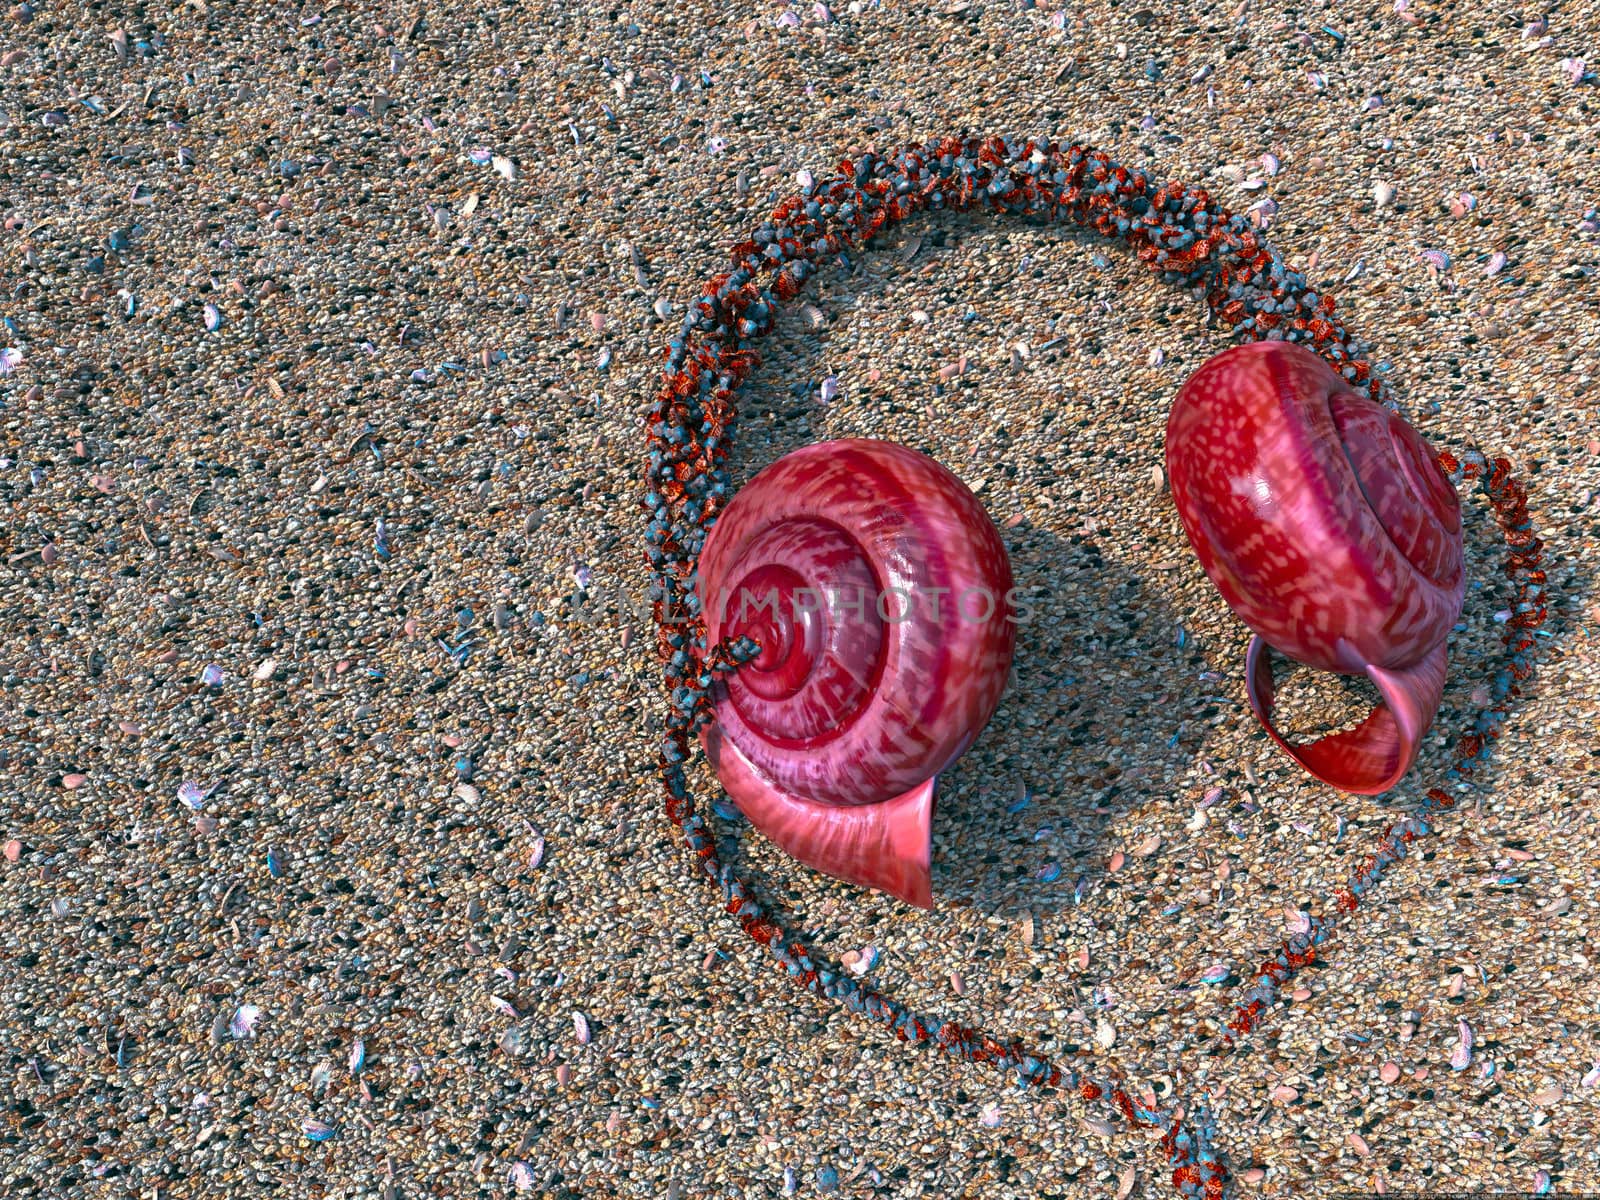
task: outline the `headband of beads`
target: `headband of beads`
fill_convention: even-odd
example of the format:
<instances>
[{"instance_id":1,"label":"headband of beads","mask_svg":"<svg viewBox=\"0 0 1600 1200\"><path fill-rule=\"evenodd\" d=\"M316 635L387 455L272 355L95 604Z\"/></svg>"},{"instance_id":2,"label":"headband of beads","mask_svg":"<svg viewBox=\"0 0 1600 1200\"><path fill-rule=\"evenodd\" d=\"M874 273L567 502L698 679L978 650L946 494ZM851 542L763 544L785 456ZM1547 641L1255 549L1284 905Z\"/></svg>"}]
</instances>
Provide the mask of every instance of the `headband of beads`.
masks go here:
<instances>
[{"instance_id":1,"label":"headband of beads","mask_svg":"<svg viewBox=\"0 0 1600 1200\"><path fill-rule=\"evenodd\" d=\"M762 905L717 853L715 838L690 795L686 773L693 738L711 718L709 692L715 674L732 670L756 651L747 641L708 647L696 571L709 528L731 498L728 465L737 417L736 390L758 363L755 340L773 330L780 302L794 298L822 261L847 257L885 226L921 211L985 209L1038 221L1067 221L1127 243L1166 283L1202 287L1214 317L1251 340L1285 340L1315 350L1347 383L1394 411L1386 382L1336 316L1333 298L1319 295L1264 242L1248 220L1215 204L1205 190L1159 182L1090 148L1044 140L951 138L881 156L867 151L779 204L751 238L732 247L732 270L709 280L667 350L664 382L647 423L646 554L653 576L658 643L668 707L657 763L667 815L726 908L751 938L768 948L798 985L886 1026L901 1040L933 1045L962 1060L988 1062L1041 1089L1071 1088L1131 1127L1161 1127L1175 1187L1182 1196L1220 1198L1228 1180L1203 1092L1188 1106L1157 1107L1153 1094L1137 1095L1115 1067L1092 1075L973 1028L912 1011L815 956ZM1216 1051L1226 1054L1257 1026L1289 980L1320 956L1343 916L1356 910L1385 874L1468 789L1530 673L1546 612L1541 542L1532 532L1524 492L1506 460L1471 450L1437 457L1454 484L1475 480L1486 495L1508 550L1502 570L1518 591L1503 632L1503 656L1489 668L1491 701L1458 739L1456 760L1412 815L1393 822L1320 915L1311 917L1264 961L1234 1000Z\"/></svg>"}]
</instances>

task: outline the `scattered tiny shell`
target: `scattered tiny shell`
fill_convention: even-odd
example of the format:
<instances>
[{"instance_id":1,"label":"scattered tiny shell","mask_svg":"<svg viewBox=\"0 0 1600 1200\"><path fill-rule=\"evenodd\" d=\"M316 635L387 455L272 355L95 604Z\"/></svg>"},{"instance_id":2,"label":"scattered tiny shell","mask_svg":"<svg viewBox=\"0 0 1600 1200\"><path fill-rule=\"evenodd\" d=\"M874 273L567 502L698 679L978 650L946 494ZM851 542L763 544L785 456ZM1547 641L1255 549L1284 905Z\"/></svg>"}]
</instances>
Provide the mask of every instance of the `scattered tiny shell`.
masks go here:
<instances>
[{"instance_id":1,"label":"scattered tiny shell","mask_svg":"<svg viewBox=\"0 0 1600 1200\"><path fill-rule=\"evenodd\" d=\"M492 155L491 162L494 171L508 181L514 181L517 177L517 168L515 163L507 157L499 155Z\"/></svg>"},{"instance_id":2,"label":"scattered tiny shell","mask_svg":"<svg viewBox=\"0 0 1600 1200\"><path fill-rule=\"evenodd\" d=\"M1530 1096L1530 1102L1538 1107L1550 1107L1564 1100L1565 1093L1558 1084L1544 1089Z\"/></svg>"},{"instance_id":3,"label":"scattered tiny shell","mask_svg":"<svg viewBox=\"0 0 1600 1200\"><path fill-rule=\"evenodd\" d=\"M858 977L863 976L875 966L879 959L879 951L875 946L869 945L862 948L859 952L851 951L842 956L842 960L850 972Z\"/></svg>"},{"instance_id":4,"label":"scattered tiny shell","mask_svg":"<svg viewBox=\"0 0 1600 1200\"><path fill-rule=\"evenodd\" d=\"M999 1103L991 1102L980 1108L979 1119L981 1124L990 1128L998 1127L1003 1119Z\"/></svg>"},{"instance_id":5,"label":"scattered tiny shell","mask_svg":"<svg viewBox=\"0 0 1600 1200\"><path fill-rule=\"evenodd\" d=\"M1380 1079L1386 1084L1393 1084L1399 1079L1402 1072L1400 1066L1392 1061L1386 1061L1381 1067L1379 1073Z\"/></svg>"},{"instance_id":6,"label":"scattered tiny shell","mask_svg":"<svg viewBox=\"0 0 1600 1200\"><path fill-rule=\"evenodd\" d=\"M572 1019L576 1038L579 1044L588 1044L591 1037L591 1031L589 1023L585 1015L580 1012L574 1012Z\"/></svg>"},{"instance_id":7,"label":"scattered tiny shell","mask_svg":"<svg viewBox=\"0 0 1600 1200\"><path fill-rule=\"evenodd\" d=\"M1269 152L1263 154L1260 158L1260 162L1263 169L1268 176L1275 176L1279 171L1281 164L1279 158L1274 154Z\"/></svg>"},{"instance_id":8,"label":"scattered tiny shell","mask_svg":"<svg viewBox=\"0 0 1600 1200\"><path fill-rule=\"evenodd\" d=\"M1206 969L1200 976L1201 982L1208 984L1218 984L1228 978L1232 971L1226 964L1216 964Z\"/></svg>"},{"instance_id":9,"label":"scattered tiny shell","mask_svg":"<svg viewBox=\"0 0 1600 1200\"><path fill-rule=\"evenodd\" d=\"M1106 1018L1102 1017L1097 1020L1095 1035L1096 1044L1103 1049L1109 1049L1117 1043L1117 1030Z\"/></svg>"},{"instance_id":10,"label":"scattered tiny shell","mask_svg":"<svg viewBox=\"0 0 1600 1200\"><path fill-rule=\"evenodd\" d=\"M80 773L71 773L63 776L62 781L63 787L68 790L75 790L81 787L88 779L87 775Z\"/></svg>"},{"instance_id":11,"label":"scattered tiny shell","mask_svg":"<svg viewBox=\"0 0 1600 1200\"><path fill-rule=\"evenodd\" d=\"M1497 275L1508 265L1508 258L1505 253L1497 251L1490 256L1485 268L1485 274L1490 277Z\"/></svg>"},{"instance_id":12,"label":"scattered tiny shell","mask_svg":"<svg viewBox=\"0 0 1600 1200\"><path fill-rule=\"evenodd\" d=\"M309 1088L315 1096L328 1086L331 1080L332 1070L330 1063L324 1062L317 1065L313 1070L309 1078Z\"/></svg>"},{"instance_id":13,"label":"scattered tiny shell","mask_svg":"<svg viewBox=\"0 0 1600 1200\"><path fill-rule=\"evenodd\" d=\"M348 1068L351 1076L358 1076L364 1068L366 1063L366 1052L363 1038L358 1037L354 1040L348 1059Z\"/></svg>"},{"instance_id":14,"label":"scattered tiny shell","mask_svg":"<svg viewBox=\"0 0 1600 1200\"><path fill-rule=\"evenodd\" d=\"M216 305L208 303L203 306L204 325L207 330L213 332L217 331L223 323L223 315Z\"/></svg>"},{"instance_id":15,"label":"scattered tiny shell","mask_svg":"<svg viewBox=\"0 0 1600 1200\"><path fill-rule=\"evenodd\" d=\"M1475 1037L1473 1029L1467 1021L1461 1018L1458 1022L1458 1039L1457 1044L1450 1057L1450 1066L1456 1071L1465 1070L1471 1064Z\"/></svg>"},{"instance_id":16,"label":"scattered tiny shell","mask_svg":"<svg viewBox=\"0 0 1600 1200\"><path fill-rule=\"evenodd\" d=\"M1126 861L1124 853L1119 850L1112 855L1108 863L1108 870L1111 872L1116 872L1120 870Z\"/></svg>"},{"instance_id":17,"label":"scattered tiny shell","mask_svg":"<svg viewBox=\"0 0 1600 1200\"><path fill-rule=\"evenodd\" d=\"M252 681L263 682L269 680L277 669L278 664L276 658L268 657L261 662L252 674Z\"/></svg>"},{"instance_id":18,"label":"scattered tiny shell","mask_svg":"<svg viewBox=\"0 0 1600 1200\"><path fill-rule=\"evenodd\" d=\"M509 1174L509 1182L516 1191L528 1191L533 1189L535 1185L535 1178L532 1170L526 1162L520 1161L513 1165Z\"/></svg>"},{"instance_id":19,"label":"scattered tiny shell","mask_svg":"<svg viewBox=\"0 0 1600 1200\"><path fill-rule=\"evenodd\" d=\"M10 839L5 842L3 849L4 856L7 861L15 863L20 860L23 849L22 843L16 839Z\"/></svg>"},{"instance_id":20,"label":"scattered tiny shell","mask_svg":"<svg viewBox=\"0 0 1600 1200\"><path fill-rule=\"evenodd\" d=\"M1369 1156L1371 1152L1367 1142L1359 1133L1351 1132L1348 1136L1349 1143L1358 1156L1365 1157Z\"/></svg>"},{"instance_id":21,"label":"scattered tiny shell","mask_svg":"<svg viewBox=\"0 0 1600 1200\"><path fill-rule=\"evenodd\" d=\"M565 1063L561 1063L556 1068L555 1073L555 1078L558 1084L564 1086L570 1082L571 1074L570 1067Z\"/></svg>"},{"instance_id":22,"label":"scattered tiny shell","mask_svg":"<svg viewBox=\"0 0 1600 1200\"><path fill-rule=\"evenodd\" d=\"M195 783L186 781L179 788L177 794L178 799L193 810L198 811L203 805L205 800L215 788L202 788Z\"/></svg>"},{"instance_id":23,"label":"scattered tiny shell","mask_svg":"<svg viewBox=\"0 0 1600 1200\"><path fill-rule=\"evenodd\" d=\"M1396 190L1393 185L1385 181L1378 181L1373 188L1373 196L1376 206L1380 208L1385 207L1393 201L1396 195Z\"/></svg>"},{"instance_id":24,"label":"scattered tiny shell","mask_svg":"<svg viewBox=\"0 0 1600 1200\"><path fill-rule=\"evenodd\" d=\"M539 867L545 856L546 842L544 836L537 836L533 842L527 860L528 869L534 869Z\"/></svg>"},{"instance_id":25,"label":"scattered tiny shell","mask_svg":"<svg viewBox=\"0 0 1600 1200\"><path fill-rule=\"evenodd\" d=\"M514 1004L509 1000L499 995L491 994L488 998L489 1005L503 1015L516 1020L520 1015Z\"/></svg>"},{"instance_id":26,"label":"scattered tiny shell","mask_svg":"<svg viewBox=\"0 0 1600 1200\"><path fill-rule=\"evenodd\" d=\"M301 1130L304 1137L315 1142L322 1142L331 1139L337 1132L336 1127L316 1118L308 1117L301 1122Z\"/></svg>"},{"instance_id":27,"label":"scattered tiny shell","mask_svg":"<svg viewBox=\"0 0 1600 1200\"><path fill-rule=\"evenodd\" d=\"M1118 1184L1115 1194L1115 1200L1126 1200L1132 1192L1137 1180L1137 1168L1131 1163L1124 1166L1119 1175Z\"/></svg>"},{"instance_id":28,"label":"scattered tiny shell","mask_svg":"<svg viewBox=\"0 0 1600 1200\"><path fill-rule=\"evenodd\" d=\"M1276 1103L1289 1103L1298 1099L1300 1094L1298 1090L1292 1086L1280 1084L1272 1088L1269 1093L1270 1099Z\"/></svg>"},{"instance_id":29,"label":"scattered tiny shell","mask_svg":"<svg viewBox=\"0 0 1600 1200\"><path fill-rule=\"evenodd\" d=\"M236 1039L242 1039L250 1037L261 1016L261 1010L258 1006L251 1004L243 1004L236 1009L229 1023L229 1032Z\"/></svg>"}]
</instances>

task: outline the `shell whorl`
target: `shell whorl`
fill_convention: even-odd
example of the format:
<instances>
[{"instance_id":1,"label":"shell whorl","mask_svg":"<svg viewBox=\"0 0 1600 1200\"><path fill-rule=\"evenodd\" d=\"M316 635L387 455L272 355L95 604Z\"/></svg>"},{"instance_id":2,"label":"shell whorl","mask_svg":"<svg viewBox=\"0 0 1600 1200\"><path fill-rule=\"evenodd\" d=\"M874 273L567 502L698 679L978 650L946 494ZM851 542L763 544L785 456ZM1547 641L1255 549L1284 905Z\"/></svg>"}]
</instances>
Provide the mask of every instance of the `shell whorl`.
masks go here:
<instances>
[{"instance_id":1,"label":"shell whorl","mask_svg":"<svg viewBox=\"0 0 1600 1200\"><path fill-rule=\"evenodd\" d=\"M893 442L853 439L808 445L767 467L741 489L710 531L700 565L699 592L706 613L708 645L747 635L761 646L758 655L712 685L717 737L707 742L715 767L721 741L732 743L750 769L780 792L830 806L868 805L895 799L928 780L966 749L994 712L1008 675L1014 640L1009 562L997 530L969 488L934 460Z\"/></svg>"}]
</instances>

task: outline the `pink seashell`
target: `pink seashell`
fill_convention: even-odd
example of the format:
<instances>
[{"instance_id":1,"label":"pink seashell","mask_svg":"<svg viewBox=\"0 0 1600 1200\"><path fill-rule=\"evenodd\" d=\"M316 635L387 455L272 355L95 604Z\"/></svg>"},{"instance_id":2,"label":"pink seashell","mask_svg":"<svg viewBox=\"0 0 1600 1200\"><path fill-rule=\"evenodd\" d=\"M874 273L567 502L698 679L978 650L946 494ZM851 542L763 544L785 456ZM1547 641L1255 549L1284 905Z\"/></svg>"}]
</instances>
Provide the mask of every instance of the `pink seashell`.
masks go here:
<instances>
[{"instance_id":1,"label":"pink seashell","mask_svg":"<svg viewBox=\"0 0 1600 1200\"><path fill-rule=\"evenodd\" d=\"M76 790L85 784L88 780L88 776L80 773L71 773L63 776L62 781L63 787L68 790Z\"/></svg>"},{"instance_id":2,"label":"pink seashell","mask_svg":"<svg viewBox=\"0 0 1600 1200\"><path fill-rule=\"evenodd\" d=\"M1380 1068L1379 1075L1383 1083L1392 1085L1401 1077L1401 1069L1398 1064L1392 1061L1386 1061Z\"/></svg>"},{"instance_id":3,"label":"pink seashell","mask_svg":"<svg viewBox=\"0 0 1600 1200\"><path fill-rule=\"evenodd\" d=\"M749 636L761 647L757 655L713 684L714 721L701 732L706 752L729 795L756 827L788 853L817 870L931 908L930 838L936 775L969 747L997 707L1009 670L1014 639L1012 576L1000 534L970 489L934 460L891 442L854 439L810 445L767 467L737 494L711 530L700 562L699 585L710 646Z\"/></svg>"},{"instance_id":4,"label":"pink seashell","mask_svg":"<svg viewBox=\"0 0 1600 1200\"><path fill-rule=\"evenodd\" d=\"M1273 740L1316 777L1346 791L1376 795L1394 786L1410 766L1442 698L1446 667L1446 637L1461 611L1464 589L1459 501L1428 444L1408 424L1355 390L1312 351L1288 342L1267 341L1233 348L1209 360L1184 384L1172 408L1167 429L1167 468L1180 518L1204 568L1233 611L1255 632L1245 666L1251 707ZM1360 727L1306 744L1290 745L1271 724L1274 688L1268 645L1308 667L1370 677L1384 699Z\"/></svg>"},{"instance_id":5,"label":"pink seashell","mask_svg":"<svg viewBox=\"0 0 1600 1200\"><path fill-rule=\"evenodd\" d=\"M14 863L19 861L23 852L23 845L18 839L9 839L4 843L3 852L5 859L10 862Z\"/></svg>"},{"instance_id":6,"label":"pink seashell","mask_svg":"<svg viewBox=\"0 0 1600 1200\"><path fill-rule=\"evenodd\" d=\"M262 1014L260 1008L252 1004L243 1004L238 1007L229 1022L229 1030L234 1039L243 1039L251 1036Z\"/></svg>"}]
</instances>

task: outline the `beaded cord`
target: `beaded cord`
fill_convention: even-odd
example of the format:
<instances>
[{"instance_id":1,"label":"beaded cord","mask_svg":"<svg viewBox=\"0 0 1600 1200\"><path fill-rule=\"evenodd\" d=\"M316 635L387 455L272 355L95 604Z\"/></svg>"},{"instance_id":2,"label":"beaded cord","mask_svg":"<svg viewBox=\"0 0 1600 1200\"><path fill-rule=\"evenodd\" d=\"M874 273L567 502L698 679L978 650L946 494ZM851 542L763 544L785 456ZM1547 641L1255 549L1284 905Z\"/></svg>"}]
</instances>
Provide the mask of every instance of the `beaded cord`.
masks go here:
<instances>
[{"instance_id":1,"label":"beaded cord","mask_svg":"<svg viewBox=\"0 0 1600 1200\"><path fill-rule=\"evenodd\" d=\"M667 349L663 383L647 421L646 554L654 582L654 614L668 708L657 760L667 816L748 937L767 948L799 986L888 1027L898 1038L1016 1073L1020 1086L1071 1089L1133 1127L1159 1127L1177 1193L1189 1200L1219 1200L1229 1184L1202 1089L1189 1107L1158 1108L1149 1094L1136 1101L1121 1070L1102 1067L1097 1078L975 1028L918 1013L816 958L719 858L713 833L696 809L685 777L693 739L712 717L710 691L714 675L735 669L758 650L748 638L708 648L696 566L708 531L730 498L729 462L737 419L736 389L759 362L755 340L773 330L780 302L792 299L825 259L841 262L885 226L921 211L985 209L1038 221L1068 221L1124 242L1166 282L1202 289L1213 317L1248 338L1303 342L1322 356L1349 384L1396 410L1386 381L1335 315L1335 305L1261 240L1250 221L1217 205L1205 190L1156 180L1091 148L1045 140L947 137L885 155L867 152L780 203L752 237L732 247L732 269L708 280ZM1506 460L1472 450L1438 459L1455 484L1476 480L1484 491L1510 551L1504 569L1518 593L1504 632L1505 658L1492 674L1492 700L1457 744L1457 760L1415 813L1393 823L1319 917L1284 941L1237 998L1213 1052L1225 1055L1261 1022L1285 983L1310 962L1416 839L1433 832L1435 816L1453 808L1487 755L1534 664L1535 634L1546 615L1540 540L1533 534L1523 491Z\"/></svg>"}]
</instances>

